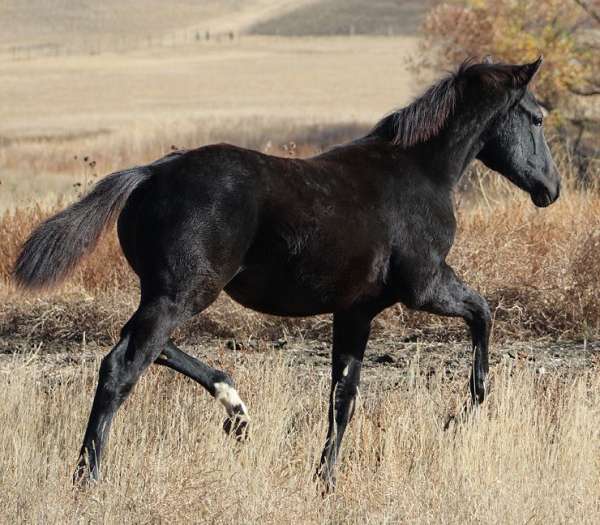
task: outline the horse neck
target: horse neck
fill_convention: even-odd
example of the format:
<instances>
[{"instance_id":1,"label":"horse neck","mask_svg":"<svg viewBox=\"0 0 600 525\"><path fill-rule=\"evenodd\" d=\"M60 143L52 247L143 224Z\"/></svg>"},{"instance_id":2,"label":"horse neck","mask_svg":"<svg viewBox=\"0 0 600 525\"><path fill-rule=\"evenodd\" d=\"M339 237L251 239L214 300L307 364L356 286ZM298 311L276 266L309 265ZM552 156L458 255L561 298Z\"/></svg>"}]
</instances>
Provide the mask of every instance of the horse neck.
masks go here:
<instances>
[{"instance_id":1,"label":"horse neck","mask_svg":"<svg viewBox=\"0 0 600 525\"><path fill-rule=\"evenodd\" d=\"M482 136L490 121L497 114L498 108L487 108L472 109L456 113L447 124L445 128L439 135L416 147L417 151L433 177L453 188L457 184L467 167L475 158L484 144Z\"/></svg>"}]
</instances>

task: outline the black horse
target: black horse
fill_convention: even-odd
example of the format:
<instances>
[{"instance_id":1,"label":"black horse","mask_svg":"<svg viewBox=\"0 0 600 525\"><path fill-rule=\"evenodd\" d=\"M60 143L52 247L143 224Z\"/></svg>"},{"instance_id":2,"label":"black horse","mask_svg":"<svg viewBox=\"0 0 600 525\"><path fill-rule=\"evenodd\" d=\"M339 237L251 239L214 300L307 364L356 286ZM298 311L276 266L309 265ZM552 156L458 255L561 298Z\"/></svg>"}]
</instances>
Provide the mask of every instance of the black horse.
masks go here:
<instances>
[{"instance_id":1,"label":"black horse","mask_svg":"<svg viewBox=\"0 0 600 525\"><path fill-rule=\"evenodd\" d=\"M223 290L241 304L258 311L287 317L333 313L333 358L328 433L318 474L331 487L334 482L334 467L346 426L352 417L362 361L374 316L398 301L412 309L463 318L470 328L474 353L470 387L473 404L482 403L486 392L490 311L483 297L462 283L445 261L454 239L456 227L452 190L471 161L476 157L529 193L536 206L547 206L559 198L559 177L543 134L541 110L527 87L542 59L530 64L518 65L467 62L410 105L382 119L366 136L309 159L280 158L224 144L173 153L151 164L112 174L99 182L88 195L39 226L25 244L15 266L16 281L26 288L42 288L61 282L82 256L92 250L105 228L118 216L118 234L125 257L140 279L141 297L138 309L122 329L120 341L103 360L75 479L98 478L101 458L113 417L146 368L154 363L170 367L197 381L225 406L228 416L224 428L240 436L246 435L248 412L228 375L201 362L176 347L169 337L178 325L207 308Z\"/></svg>"}]
</instances>

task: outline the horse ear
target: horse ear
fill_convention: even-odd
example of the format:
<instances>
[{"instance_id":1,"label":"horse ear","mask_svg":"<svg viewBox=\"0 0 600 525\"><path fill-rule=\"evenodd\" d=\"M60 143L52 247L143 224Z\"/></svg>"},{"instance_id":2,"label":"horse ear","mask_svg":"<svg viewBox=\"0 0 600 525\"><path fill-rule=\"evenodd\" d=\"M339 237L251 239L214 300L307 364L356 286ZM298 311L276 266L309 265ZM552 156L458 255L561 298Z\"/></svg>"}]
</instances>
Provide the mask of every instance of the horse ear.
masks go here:
<instances>
[{"instance_id":1,"label":"horse ear","mask_svg":"<svg viewBox=\"0 0 600 525\"><path fill-rule=\"evenodd\" d=\"M526 87L528 85L539 69L543 61L543 56L540 56L537 60L531 63L522 65L516 66L514 72L513 71L515 87L520 88Z\"/></svg>"},{"instance_id":2,"label":"horse ear","mask_svg":"<svg viewBox=\"0 0 600 525\"><path fill-rule=\"evenodd\" d=\"M487 54L483 59L483 63L486 64L490 65L494 64L492 55Z\"/></svg>"}]
</instances>

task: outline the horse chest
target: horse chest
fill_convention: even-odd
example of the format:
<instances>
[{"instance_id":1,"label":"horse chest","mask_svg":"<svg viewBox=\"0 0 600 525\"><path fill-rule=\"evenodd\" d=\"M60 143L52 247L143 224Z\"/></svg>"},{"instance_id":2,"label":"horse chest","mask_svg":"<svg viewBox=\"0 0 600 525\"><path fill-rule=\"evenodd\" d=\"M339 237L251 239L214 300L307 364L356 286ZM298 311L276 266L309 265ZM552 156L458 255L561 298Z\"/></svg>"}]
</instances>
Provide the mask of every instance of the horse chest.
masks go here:
<instances>
[{"instance_id":1,"label":"horse chest","mask_svg":"<svg viewBox=\"0 0 600 525\"><path fill-rule=\"evenodd\" d=\"M407 199L398 210L395 222L396 226L394 232L395 246L403 255L412 258L416 255L424 261L428 259L435 260L446 257L454 241L457 226L452 203L450 196L438 195L431 193L426 193L418 199Z\"/></svg>"}]
</instances>

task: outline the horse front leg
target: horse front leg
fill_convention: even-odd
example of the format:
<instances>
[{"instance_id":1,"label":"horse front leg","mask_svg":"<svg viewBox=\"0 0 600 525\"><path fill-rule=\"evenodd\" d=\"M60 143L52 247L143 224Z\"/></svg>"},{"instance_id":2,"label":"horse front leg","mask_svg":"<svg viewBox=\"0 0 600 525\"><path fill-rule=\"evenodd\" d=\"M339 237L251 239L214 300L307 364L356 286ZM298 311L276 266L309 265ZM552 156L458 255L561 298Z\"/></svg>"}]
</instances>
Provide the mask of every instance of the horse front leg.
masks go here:
<instances>
[{"instance_id":1,"label":"horse front leg","mask_svg":"<svg viewBox=\"0 0 600 525\"><path fill-rule=\"evenodd\" d=\"M486 301L482 296L460 281L451 268L446 265L442 270L439 280L430 289L432 294L419 309L425 311L444 316L462 317L469 327L472 339L473 355L474 355L470 378L471 405L465 405L463 413L469 410L470 406L476 406L482 403L486 395L487 385L486 381L489 370L488 351L491 326L491 315L489 307ZM446 430L455 417L451 416L446 423L445 428Z\"/></svg>"},{"instance_id":2,"label":"horse front leg","mask_svg":"<svg viewBox=\"0 0 600 525\"><path fill-rule=\"evenodd\" d=\"M342 440L346 429L354 413L356 396L358 391L362 362L370 331L372 317L359 314L338 313L334 314L333 332L332 377L328 417L329 423L327 437L317 474L324 484L324 492L331 492L335 487L335 466L340 450Z\"/></svg>"}]
</instances>

